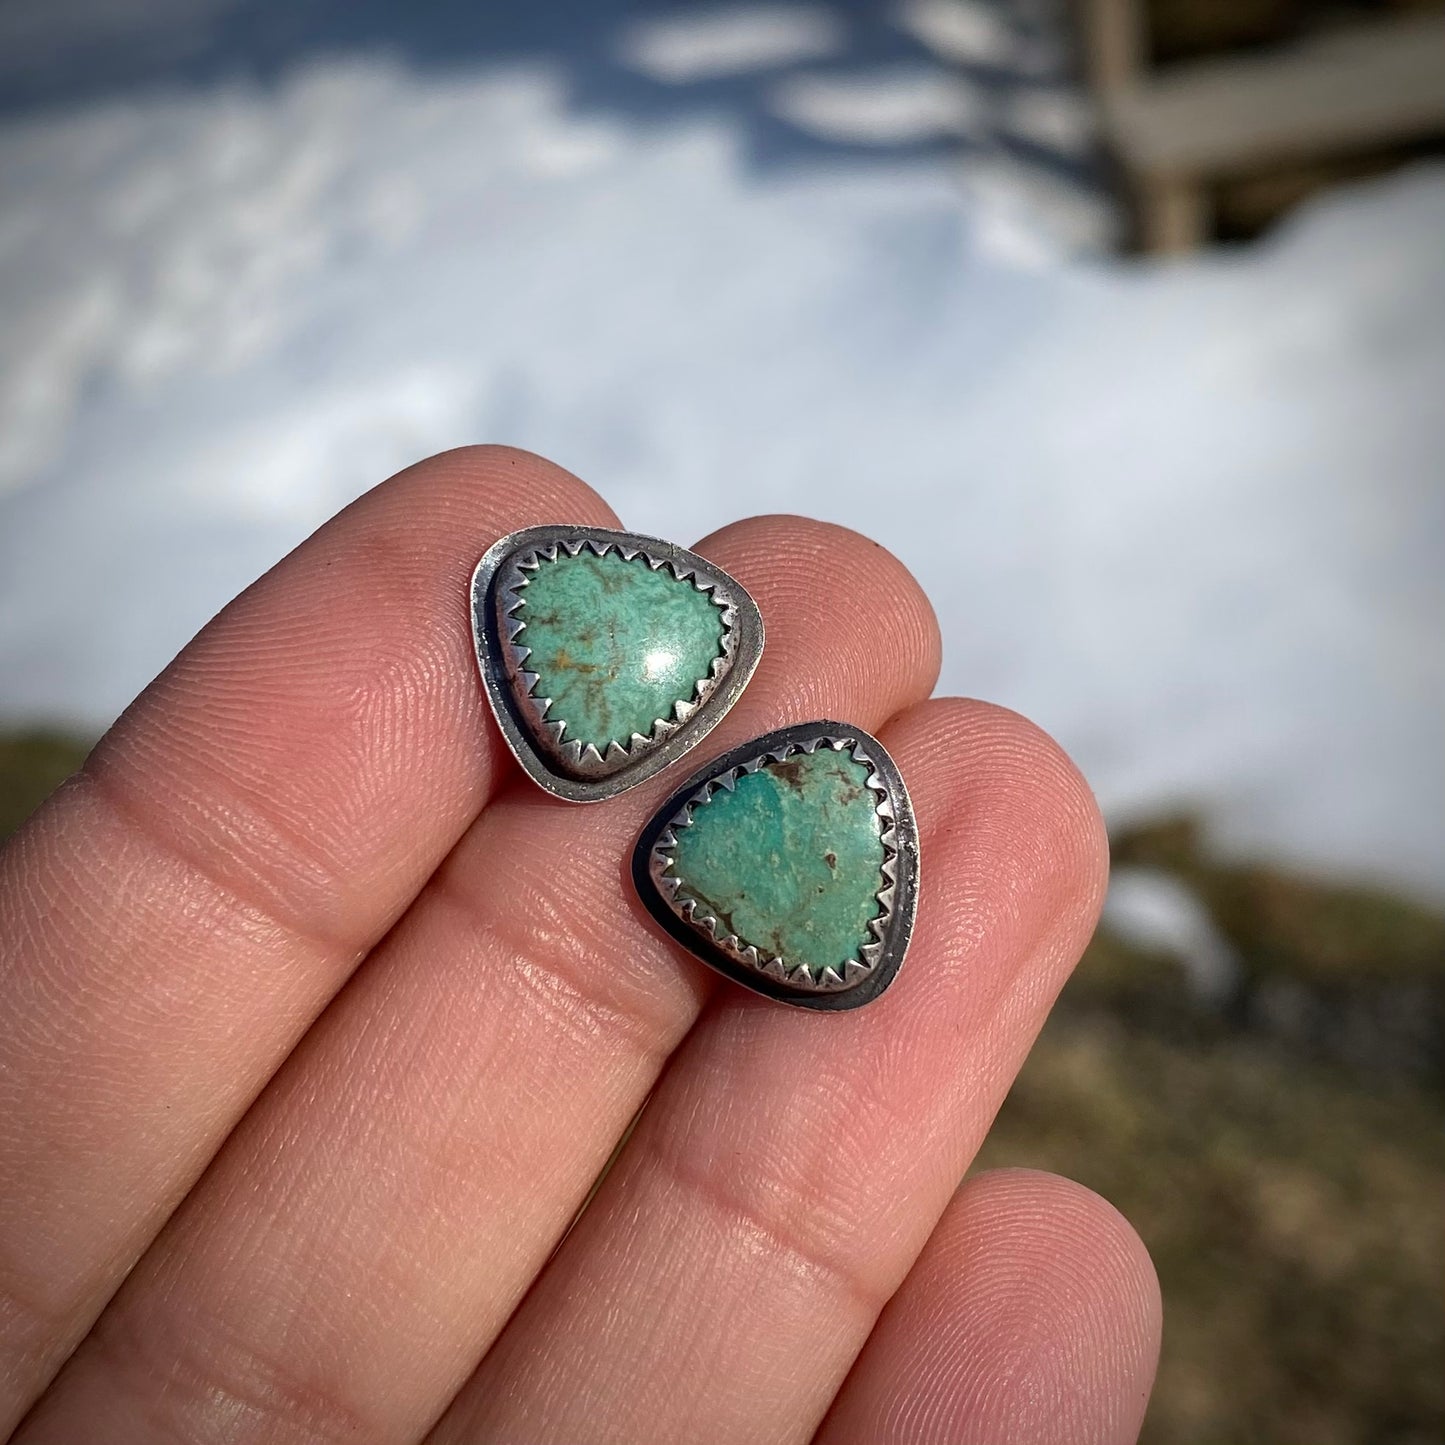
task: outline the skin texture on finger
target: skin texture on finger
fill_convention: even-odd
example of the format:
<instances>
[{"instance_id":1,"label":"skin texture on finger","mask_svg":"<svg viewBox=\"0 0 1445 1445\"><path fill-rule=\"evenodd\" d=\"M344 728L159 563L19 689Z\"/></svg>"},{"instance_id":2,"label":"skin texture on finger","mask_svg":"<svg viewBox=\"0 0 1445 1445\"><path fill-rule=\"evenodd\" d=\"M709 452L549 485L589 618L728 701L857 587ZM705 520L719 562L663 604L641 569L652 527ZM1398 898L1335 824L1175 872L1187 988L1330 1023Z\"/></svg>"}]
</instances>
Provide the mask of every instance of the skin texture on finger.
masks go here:
<instances>
[{"instance_id":1,"label":"skin texture on finger","mask_svg":"<svg viewBox=\"0 0 1445 1445\"><path fill-rule=\"evenodd\" d=\"M1074 1182L1034 1171L1005 1169L970 1178L954 1198L913 1269L885 1310L816 1437L815 1445L1130 1445L1138 1436L1157 1364L1161 1315L1157 1280L1146 1250L1131 1226L1106 1201Z\"/></svg>"},{"instance_id":2,"label":"skin texture on finger","mask_svg":"<svg viewBox=\"0 0 1445 1445\"><path fill-rule=\"evenodd\" d=\"M466 584L479 553L503 532L542 521L614 522L609 509L575 477L526 453L482 447L440 456L400 474L347 509L220 614L135 703L74 778L27 825L0 858L0 1437L59 1365L269 1076L366 952L402 912L513 765L477 702Z\"/></svg>"},{"instance_id":3,"label":"skin texture on finger","mask_svg":"<svg viewBox=\"0 0 1445 1445\"><path fill-rule=\"evenodd\" d=\"M626 880L626 862L639 827L678 779L669 773L620 798L583 808L561 804L522 779L489 807L403 921L306 1038L21 1432L24 1441L74 1442L103 1418L107 1445L175 1438L191 1441L408 1441L423 1434L473 1367L548 1256L715 979L653 929ZM927 602L899 562L857 534L796 518L739 523L698 546L751 590L766 616L769 643L751 687L703 747L714 752L772 726L834 711L876 723L930 690L939 664L937 631Z\"/></svg>"},{"instance_id":4,"label":"skin texture on finger","mask_svg":"<svg viewBox=\"0 0 1445 1445\"><path fill-rule=\"evenodd\" d=\"M912 949L896 982L877 1002L850 1014L793 1010L734 990L721 994L670 1065L615 1170L434 1436L437 1445L476 1441L541 1442L806 1441L824 1414L883 1305L907 1272L963 1174L1057 992L1092 930L1107 873L1103 831L1088 789L1051 740L1016 715L983 704L935 700L896 718L881 734L911 790L921 834L921 891Z\"/></svg>"}]
</instances>

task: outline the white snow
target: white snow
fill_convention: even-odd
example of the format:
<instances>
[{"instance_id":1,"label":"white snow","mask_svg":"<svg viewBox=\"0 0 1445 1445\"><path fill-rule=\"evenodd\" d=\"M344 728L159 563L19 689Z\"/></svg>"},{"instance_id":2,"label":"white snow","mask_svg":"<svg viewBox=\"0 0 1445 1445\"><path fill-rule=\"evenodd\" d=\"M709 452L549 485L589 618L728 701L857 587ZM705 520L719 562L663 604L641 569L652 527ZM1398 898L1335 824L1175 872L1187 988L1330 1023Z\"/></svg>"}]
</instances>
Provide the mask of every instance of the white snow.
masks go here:
<instances>
[{"instance_id":1,"label":"white snow","mask_svg":"<svg viewBox=\"0 0 1445 1445\"><path fill-rule=\"evenodd\" d=\"M979 136L985 132L988 110L984 97L977 87L937 66L907 65L852 75L817 75L804 73L788 77L775 87L772 104L776 113L807 131L831 140L870 145L893 145L948 136Z\"/></svg>"},{"instance_id":2,"label":"white snow","mask_svg":"<svg viewBox=\"0 0 1445 1445\"><path fill-rule=\"evenodd\" d=\"M642 73L667 84L682 84L723 76L730 76L804 60L814 60L833 55L843 47L844 28L839 18L826 8L785 4L729 6L637 21L624 32L619 49L622 59Z\"/></svg>"},{"instance_id":3,"label":"white snow","mask_svg":"<svg viewBox=\"0 0 1445 1445\"><path fill-rule=\"evenodd\" d=\"M943 162L755 170L726 110L656 130L571 108L563 77L547 64L420 75L399 60L329 57L295 69L278 85L158 92L0 123L0 714L102 725L223 601L356 493L419 455L469 440L503 440L546 452L605 490L631 526L685 540L750 510L798 510L863 527L904 557L931 590L946 630L945 689L995 698L1033 715L1071 748L1115 817L1200 800L1229 845L1375 875L1445 897L1445 476L1445 174L1426 167L1327 201L1264 246L1183 265L1142 266L1070 257L1098 223L1098 202L995 151L973 158L964 179ZM1001 39L979 19L955 40L985 58ZM1070 127L1041 103L1024 128Z\"/></svg>"},{"instance_id":4,"label":"white snow","mask_svg":"<svg viewBox=\"0 0 1445 1445\"><path fill-rule=\"evenodd\" d=\"M1104 922L1112 932L1138 949L1155 951L1178 960L1192 991L1202 1000L1222 1006L1239 984L1240 961L1234 949L1198 896L1179 877L1158 869L1128 866L1114 869L1104 911Z\"/></svg>"},{"instance_id":5,"label":"white snow","mask_svg":"<svg viewBox=\"0 0 1445 1445\"><path fill-rule=\"evenodd\" d=\"M904 0L896 7L899 23L940 55L959 63L986 66L1011 66L1017 63L1020 45L1018 35L996 7L973 0Z\"/></svg>"}]
</instances>

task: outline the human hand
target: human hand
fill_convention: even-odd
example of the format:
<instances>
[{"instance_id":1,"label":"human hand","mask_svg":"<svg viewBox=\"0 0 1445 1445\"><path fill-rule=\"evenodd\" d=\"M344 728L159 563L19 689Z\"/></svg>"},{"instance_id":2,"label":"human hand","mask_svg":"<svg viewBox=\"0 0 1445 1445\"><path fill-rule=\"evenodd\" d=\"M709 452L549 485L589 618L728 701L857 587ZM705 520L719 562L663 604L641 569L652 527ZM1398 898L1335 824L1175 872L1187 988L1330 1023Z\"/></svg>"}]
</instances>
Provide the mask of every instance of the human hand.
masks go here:
<instances>
[{"instance_id":1,"label":"human hand","mask_svg":"<svg viewBox=\"0 0 1445 1445\"><path fill-rule=\"evenodd\" d=\"M487 712L470 644L466 582L496 536L542 522L618 525L601 499L562 470L524 453L484 448L447 453L402 473L343 512L223 612L149 689L0 857L0 1425L27 1445L360 1441L751 1442L1120 1442L1136 1437L1158 1350L1158 1291L1143 1245L1111 1208L1077 1184L1018 1170L960 1180L1094 923L1107 875L1105 838L1090 792L1053 742L1014 714L975 701L932 700L940 640L928 602L896 559L853 532L794 518L753 518L698 545L749 588L767 619L768 649L744 698L685 764L606 804L566 806L521 778ZM921 830L922 888L910 959L888 994L856 1013L792 1011L724 982L655 931L625 879L630 846L651 810L702 759L766 729L831 716L877 731L908 779ZM575 1228L567 1228L648 1093L649 1107Z\"/></svg>"}]
</instances>

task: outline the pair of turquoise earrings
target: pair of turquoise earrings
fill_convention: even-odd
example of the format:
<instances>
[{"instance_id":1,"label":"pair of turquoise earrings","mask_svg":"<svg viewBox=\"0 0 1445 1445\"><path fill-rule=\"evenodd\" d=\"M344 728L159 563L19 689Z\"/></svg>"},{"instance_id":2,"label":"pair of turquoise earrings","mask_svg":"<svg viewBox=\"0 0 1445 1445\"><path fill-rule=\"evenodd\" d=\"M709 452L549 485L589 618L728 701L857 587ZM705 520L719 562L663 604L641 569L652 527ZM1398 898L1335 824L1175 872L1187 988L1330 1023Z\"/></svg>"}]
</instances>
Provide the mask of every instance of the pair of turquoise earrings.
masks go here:
<instances>
[{"instance_id":1,"label":"pair of turquoise earrings","mask_svg":"<svg viewBox=\"0 0 1445 1445\"><path fill-rule=\"evenodd\" d=\"M640 898L658 924L689 951L739 984L778 1001L825 1011L858 1007L885 991L903 961L914 921L918 866L917 832L910 800L897 766L876 738L851 725L822 720L765 733L727 752L687 779L652 816L635 845L631 873ZM504 536L484 554L473 575L471 597L474 640L484 686L503 737L529 776L546 791L572 802L598 802L625 792L684 757L710 733L742 694L762 657L765 626L756 602L734 578L700 556L665 541L630 533L578 526L541 526Z\"/></svg>"}]
</instances>

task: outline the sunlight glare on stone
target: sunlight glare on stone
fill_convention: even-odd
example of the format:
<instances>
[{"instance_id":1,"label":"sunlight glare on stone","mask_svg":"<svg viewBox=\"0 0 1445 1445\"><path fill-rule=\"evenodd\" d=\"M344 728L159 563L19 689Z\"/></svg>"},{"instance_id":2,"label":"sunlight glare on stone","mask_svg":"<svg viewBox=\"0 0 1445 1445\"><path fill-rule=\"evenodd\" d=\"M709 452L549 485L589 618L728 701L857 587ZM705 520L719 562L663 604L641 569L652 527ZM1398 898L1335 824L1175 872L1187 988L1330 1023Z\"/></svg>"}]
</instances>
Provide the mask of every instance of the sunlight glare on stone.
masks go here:
<instances>
[{"instance_id":1,"label":"sunlight glare on stone","mask_svg":"<svg viewBox=\"0 0 1445 1445\"><path fill-rule=\"evenodd\" d=\"M648 652L644 659L644 677L647 682L656 682L670 675L676 666L678 660L673 651L666 649L655 649Z\"/></svg>"}]
</instances>

